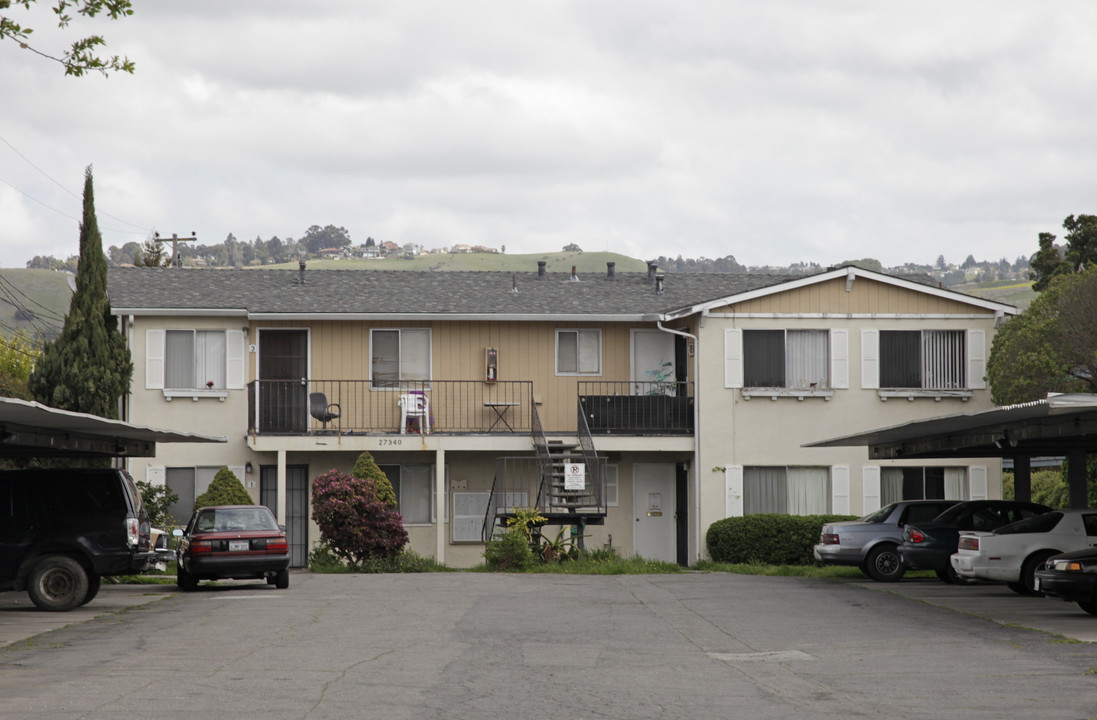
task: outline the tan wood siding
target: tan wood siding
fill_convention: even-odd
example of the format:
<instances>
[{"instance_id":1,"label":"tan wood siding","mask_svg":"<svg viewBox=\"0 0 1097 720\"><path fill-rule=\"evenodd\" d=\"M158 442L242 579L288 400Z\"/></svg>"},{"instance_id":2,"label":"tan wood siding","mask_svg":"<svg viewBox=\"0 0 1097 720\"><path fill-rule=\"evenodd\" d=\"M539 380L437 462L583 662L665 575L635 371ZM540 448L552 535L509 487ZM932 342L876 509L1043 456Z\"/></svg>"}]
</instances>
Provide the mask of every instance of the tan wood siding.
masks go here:
<instances>
[{"instance_id":1,"label":"tan wood siding","mask_svg":"<svg viewBox=\"0 0 1097 720\"><path fill-rule=\"evenodd\" d=\"M980 307L965 302L862 278L855 279L850 291L846 292L846 279L840 278L717 308L712 312L804 314L954 314L958 315L988 312Z\"/></svg>"}]
</instances>

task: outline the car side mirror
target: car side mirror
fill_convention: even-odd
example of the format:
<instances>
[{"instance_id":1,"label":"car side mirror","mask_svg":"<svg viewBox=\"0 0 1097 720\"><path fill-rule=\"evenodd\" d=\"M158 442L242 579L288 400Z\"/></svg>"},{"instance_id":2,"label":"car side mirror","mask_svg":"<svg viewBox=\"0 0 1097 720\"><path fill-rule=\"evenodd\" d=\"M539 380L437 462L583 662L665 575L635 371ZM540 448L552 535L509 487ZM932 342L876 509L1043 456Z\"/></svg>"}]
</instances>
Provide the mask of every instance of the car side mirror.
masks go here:
<instances>
[{"instance_id":1,"label":"car side mirror","mask_svg":"<svg viewBox=\"0 0 1097 720\"><path fill-rule=\"evenodd\" d=\"M175 537L182 537L184 533L181 529L177 528L173 529L172 534Z\"/></svg>"}]
</instances>

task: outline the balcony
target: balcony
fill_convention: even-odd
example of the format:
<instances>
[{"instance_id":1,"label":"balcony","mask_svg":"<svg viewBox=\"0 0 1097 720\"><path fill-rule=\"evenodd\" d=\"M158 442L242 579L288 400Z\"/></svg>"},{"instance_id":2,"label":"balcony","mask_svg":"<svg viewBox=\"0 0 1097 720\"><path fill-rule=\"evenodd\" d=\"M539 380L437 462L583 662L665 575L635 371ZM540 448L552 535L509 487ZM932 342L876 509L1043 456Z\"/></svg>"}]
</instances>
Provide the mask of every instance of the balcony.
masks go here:
<instances>
[{"instance_id":1,"label":"balcony","mask_svg":"<svg viewBox=\"0 0 1097 720\"><path fill-rule=\"evenodd\" d=\"M376 384L368 380L304 380L256 380L248 385L248 434L253 435L379 435L413 433L531 435L534 390L533 381L500 381L492 384L477 380L440 380L402 383L399 387ZM578 398L574 388L555 394L550 389L537 399L545 431L551 435L578 433L576 407L583 410L591 435L642 436L687 436L693 433L693 383L591 381L578 383ZM327 421L323 413L310 413L310 395L323 394L322 407L329 410ZM425 416L405 412L410 401L423 406Z\"/></svg>"},{"instance_id":2,"label":"balcony","mask_svg":"<svg viewBox=\"0 0 1097 720\"><path fill-rule=\"evenodd\" d=\"M402 383L398 386L375 384L368 380L258 380L248 385L248 433L262 435L443 433L456 434L496 433L529 434L531 430L532 381L502 381L494 383L452 380ZM310 395L322 394L321 405L328 413L310 412Z\"/></svg>"},{"instance_id":3,"label":"balcony","mask_svg":"<svg viewBox=\"0 0 1097 720\"><path fill-rule=\"evenodd\" d=\"M693 433L694 422L693 403L693 384L686 382L632 382L597 381L579 383L579 400L592 435L689 435Z\"/></svg>"}]
</instances>

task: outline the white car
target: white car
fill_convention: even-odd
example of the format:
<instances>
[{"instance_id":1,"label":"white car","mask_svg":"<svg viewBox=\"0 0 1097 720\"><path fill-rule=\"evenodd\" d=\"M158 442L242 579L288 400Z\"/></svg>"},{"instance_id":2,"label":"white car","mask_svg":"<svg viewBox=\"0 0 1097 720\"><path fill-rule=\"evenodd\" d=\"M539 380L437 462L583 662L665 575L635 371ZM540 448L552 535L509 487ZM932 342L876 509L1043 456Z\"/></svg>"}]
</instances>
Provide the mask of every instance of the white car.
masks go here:
<instances>
[{"instance_id":1,"label":"white car","mask_svg":"<svg viewBox=\"0 0 1097 720\"><path fill-rule=\"evenodd\" d=\"M957 575L963 577L1006 582L1010 589L1022 594L1039 594L1035 586L1035 572L1043 566L1045 560L1052 555L1097 545L1097 509L1071 509L1045 513L1004 526L992 532L980 531L965 531L960 534L957 552L950 557L950 562Z\"/></svg>"}]
</instances>

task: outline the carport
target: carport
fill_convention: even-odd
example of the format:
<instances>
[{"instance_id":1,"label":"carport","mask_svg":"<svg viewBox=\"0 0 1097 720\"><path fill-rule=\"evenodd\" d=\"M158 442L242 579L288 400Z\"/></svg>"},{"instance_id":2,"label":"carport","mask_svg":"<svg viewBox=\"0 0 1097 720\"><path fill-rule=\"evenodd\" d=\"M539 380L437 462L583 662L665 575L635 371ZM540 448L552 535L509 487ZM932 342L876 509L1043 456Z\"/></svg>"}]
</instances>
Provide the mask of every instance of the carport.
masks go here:
<instances>
[{"instance_id":1,"label":"carport","mask_svg":"<svg viewBox=\"0 0 1097 720\"><path fill-rule=\"evenodd\" d=\"M150 457L155 455L157 442L188 443L227 442L227 438L207 436L150 428L88 414L51 408L40 403L12 398L0 397L0 457L10 458L43 457L98 457L107 458Z\"/></svg>"},{"instance_id":2,"label":"carport","mask_svg":"<svg viewBox=\"0 0 1097 720\"><path fill-rule=\"evenodd\" d=\"M945 416L808 444L803 447L867 446L870 460L991 457L1010 458L1014 464L1015 497L1019 500L1031 500L1031 467L1033 457L1065 456L1068 461L1069 507L1087 508L1086 455L1097 448L1097 394L1058 394L1042 400L983 411Z\"/></svg>"}]
</instances>

